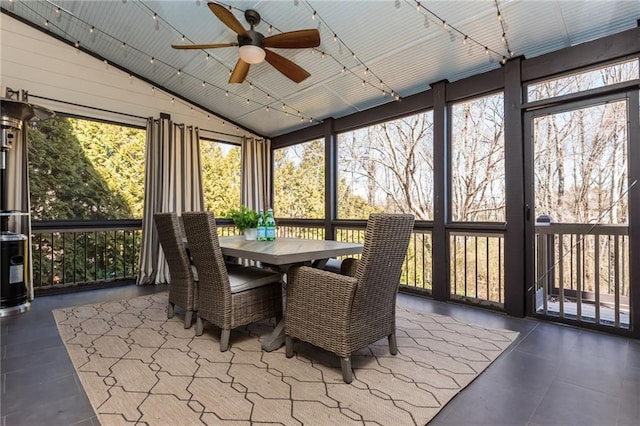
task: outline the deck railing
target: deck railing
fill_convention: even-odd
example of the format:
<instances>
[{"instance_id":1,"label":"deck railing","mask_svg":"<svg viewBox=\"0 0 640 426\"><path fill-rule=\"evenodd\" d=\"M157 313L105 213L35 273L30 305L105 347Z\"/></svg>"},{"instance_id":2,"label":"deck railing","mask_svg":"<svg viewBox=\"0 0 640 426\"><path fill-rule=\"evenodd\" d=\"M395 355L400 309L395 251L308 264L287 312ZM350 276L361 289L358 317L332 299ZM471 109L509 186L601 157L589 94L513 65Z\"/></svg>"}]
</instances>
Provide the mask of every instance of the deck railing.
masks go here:
<instances>
[{"instance_id":1,"label":"deck railing","mask_svg":"<svg viewBox=\"0 0 640 426\"><path fill-rule=\"evenodd\" d=\"M91 221L68 221L32 222L32 231L33 284L35 293L43 291L87 284L101 283L135 279L138 273L142 220L119 220ZM219 220L218 231L220 235L237 235L237 228L227 220Z\"/></svg>"},{"instance_id":2,"label":"deck railing","mask_svg":"<svg viewBox=\"0 0 640 426\"><path fill-rule=\"evenodd\" d=\"M32 234L33 282L35 291L81 284L129 279L136 278L141 240L141 220L111 220L109 221L76 221L32 222Z\"/></svg>"},{"instance_id":3,"label":"deck railing","mask_svg":"<svg viewBox=\"0 0 640 426\"><path fill-rule=\"evenodd\" d=\"M536 226L536 312L541 315L624 329L629 329L629 293L630 289L629 268L629 248L628 227L624 225L553 224L546 226Z\"/></svg>"}]
</instances>

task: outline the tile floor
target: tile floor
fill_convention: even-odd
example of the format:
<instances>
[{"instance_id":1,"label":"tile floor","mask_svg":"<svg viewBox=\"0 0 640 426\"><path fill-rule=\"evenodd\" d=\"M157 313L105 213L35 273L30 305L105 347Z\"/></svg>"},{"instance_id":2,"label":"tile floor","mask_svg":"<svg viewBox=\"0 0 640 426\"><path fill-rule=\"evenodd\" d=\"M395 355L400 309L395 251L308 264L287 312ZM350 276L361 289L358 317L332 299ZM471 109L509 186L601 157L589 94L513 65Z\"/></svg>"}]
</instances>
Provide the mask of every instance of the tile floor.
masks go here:
<instances>
[{"instance_id":1,"label":"tile floor","mask_svg":"<svg viewBox=\"0 0 640 426\"><path fill-rule=\"evenodd\" d=\"M451 303L442 303L401 293L398 299L399 304L416 309L448 315L476 324L519 331L521 336L484 373L451 401L432 421L429 425L638 425L640 417L640 341L529 319L514 318L498 313ZM0 413L2 426L27 425L99 425L97 420L80 384L58 333L51 311L56 308L129 298L165 290L164 286L130 286L126 286L36 298L28 312L0 319L0 372L1 378Z\"/></svg>"}]
</instances>

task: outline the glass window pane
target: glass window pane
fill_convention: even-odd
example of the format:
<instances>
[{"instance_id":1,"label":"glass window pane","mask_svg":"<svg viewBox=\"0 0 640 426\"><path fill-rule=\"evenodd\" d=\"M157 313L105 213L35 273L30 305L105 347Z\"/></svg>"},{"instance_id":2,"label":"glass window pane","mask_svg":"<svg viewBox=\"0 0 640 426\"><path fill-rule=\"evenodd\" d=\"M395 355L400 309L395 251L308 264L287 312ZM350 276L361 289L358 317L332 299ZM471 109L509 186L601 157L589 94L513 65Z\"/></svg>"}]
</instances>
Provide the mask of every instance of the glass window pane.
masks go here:
<instances>
[{"instance_id":1,"label":"glass window pane","mask_svg":"<svg viewBox=\"0 0 640 426\"><path fill-rule=\"evenodd\" d=\"M432 110L399 119L348 132L338 135L338 218L343 219L367 219L370 213L379 212L396 213L413 213L417 220L433 220L433 117Z\"/></svg>"},{"instance_id":2,"label":"glass window pane","mask_svg":"<svg viewBox=\"0 0 640 426\"><path fill-rule=\"evenodd\" d=\"M325 198L325 138L274 150L274 210L276 217L289 218L302 218L313 219L324 218Z\"/></svg>"},{"instance_id":3,"label":"glass window pane","mask_svg":"<svg viewBox=\"0 0 640 426\"><path fill-rule=\"evenodd\" d=\"M555 223L589 223L628 224L628 170L626 101L618 101L544 116L534 119L535 215L549 214Z\"/></svg>"},{"instance_id":4,"label":"glass window pane","mask_svg":"<svg viewBox=\"0 0 640 426\"><path fill-rule=\"evenodd\" d=\"M215 217L223 218L226 212L240 205L241 165L240 159L241 155L241 147L236 145L200 139L202 174L202 180L205 209L213 212Z\"/></svg>"},{"instance_id":5,"label":"glass window pane","mask_svg":"<svg viewBox=\"0 0 640 426\"><path fill-rule=\"evenodd\" d=\"M505 221L505 198L504 123L503 94L496 94L453 105L452 111L451 171L452 221L494 221L501 222Z\"/></svg>"},{"instance_id":6,"label":"glass window pane","mask_svg":"<svg viewBox=\"0 0 640 426\"><path fill-rule=\"evenodd\" d=\"M38 220L92 219L96 220L141 218L143 211L144 181L145 141L146 130L127 126L58 116L52 119L40 122L37 127L29 129L30 188L31 192L32 218Z\"/></svg>"},{"instance_id":7,"label":"glass window pane","mask_svg":"<svg viewBox=\"0 0 640 426\"><path fill-rule=\"evenodd\" d=\"M633 60L621 63L609 65L600 68L548 80L528 85L527 88L527 98L529 102L561 96L615 84L640 78L639 71L639 62L637 58Z\"/></svg>"}]
</instances>

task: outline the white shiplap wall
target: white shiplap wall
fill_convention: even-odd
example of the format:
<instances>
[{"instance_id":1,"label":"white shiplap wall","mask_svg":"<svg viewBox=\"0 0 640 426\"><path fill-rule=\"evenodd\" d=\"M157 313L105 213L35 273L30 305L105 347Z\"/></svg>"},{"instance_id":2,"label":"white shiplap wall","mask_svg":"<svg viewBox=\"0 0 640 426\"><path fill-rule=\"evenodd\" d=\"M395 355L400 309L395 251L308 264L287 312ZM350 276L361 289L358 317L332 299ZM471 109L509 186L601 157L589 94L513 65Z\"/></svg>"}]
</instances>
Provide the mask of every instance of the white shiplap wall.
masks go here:
<instances>
[{"instance_id":1,"label":"white shiplap wall","mask_svg":"<svg viewBox=\"0 0 640 426\"><path fill-rule=\"evenodd\" d=\"M6 88L25 90L30 94L66 102L134 115L140 117L159 117L161 112L170 114L174 122L232 135L228 136L203 131L202 136L238 143L240 138L233 136L253 136L242 129L238 130L221 119L188 104L182 100L171 101L172 96L157 89L153 92L149 83L142 81L79 50L28 26L4 14L0 14L0 97L6 96ZM29 101L56 111L88 117L144 126L144 119L112 113L31 97Z\"/></svg>"}]
</instances>

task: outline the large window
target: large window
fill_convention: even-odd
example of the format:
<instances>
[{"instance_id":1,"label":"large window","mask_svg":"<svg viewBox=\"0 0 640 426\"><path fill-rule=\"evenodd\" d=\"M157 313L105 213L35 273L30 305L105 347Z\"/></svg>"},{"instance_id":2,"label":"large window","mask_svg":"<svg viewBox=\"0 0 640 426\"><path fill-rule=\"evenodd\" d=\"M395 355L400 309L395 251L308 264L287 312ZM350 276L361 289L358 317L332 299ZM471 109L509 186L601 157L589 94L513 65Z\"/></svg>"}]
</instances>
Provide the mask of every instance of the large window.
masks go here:
<instances>
[{"instance_id":1,"label":"large window","mask_svg":"<svg viewBox=\"0 0 640 426\"><path fill-rule=\"evenodd\" d=\"M505 193L504 128L503 94L493 95L455 104L452 109L451 175L452 221L464 221L501 222L505 221Z\"/></svg>"},{"instance_id":2,"label":"large window","mask_svg":"<svg viewBox=\"0 0 640 426\"><path fill-rule=\"evenodd\" d=\"M433 220L433 113L429 111L345 133L338 135L338 217L342 219L366 219L371 212L401 212L414 214L417 220Z\"/></svg>"},{"instance_id":3,"label":"large window","mask_svg":"<svg viewBox=\"0 0 640 426\"><path fill-rule=\"evenodd\" d=\"M201 139L200 144L202 172L202 181L205 205L205 209L213 212L215 217L222 218L231 208L238 208L240 203L241 167L240 161L241 155L241 146Z\"/></svg>"},{"instance_id":4,"label":"large window","mask_svg":"<svg viewBox=\"0 0 640 426\"><path fill-rule=\"evenodd\" d=\"M276 217L293 218L302 218L313 219L324 218L325 198L325 139L317 139L308 142L274 150L274 209Z\"/></svg>"},{"instance_id":5,"label":"large window","mask_svg":"<svg viewBox=\"0 0 640 426\"><path fill-rule=\"evenodd\" d=\"M40 123L38 127L29 129L30 182L32 213L33 220L104 219L126 219L143 217L144 173L145 129L72 118L57 117Z\"/></svg>"}]
</instances>

